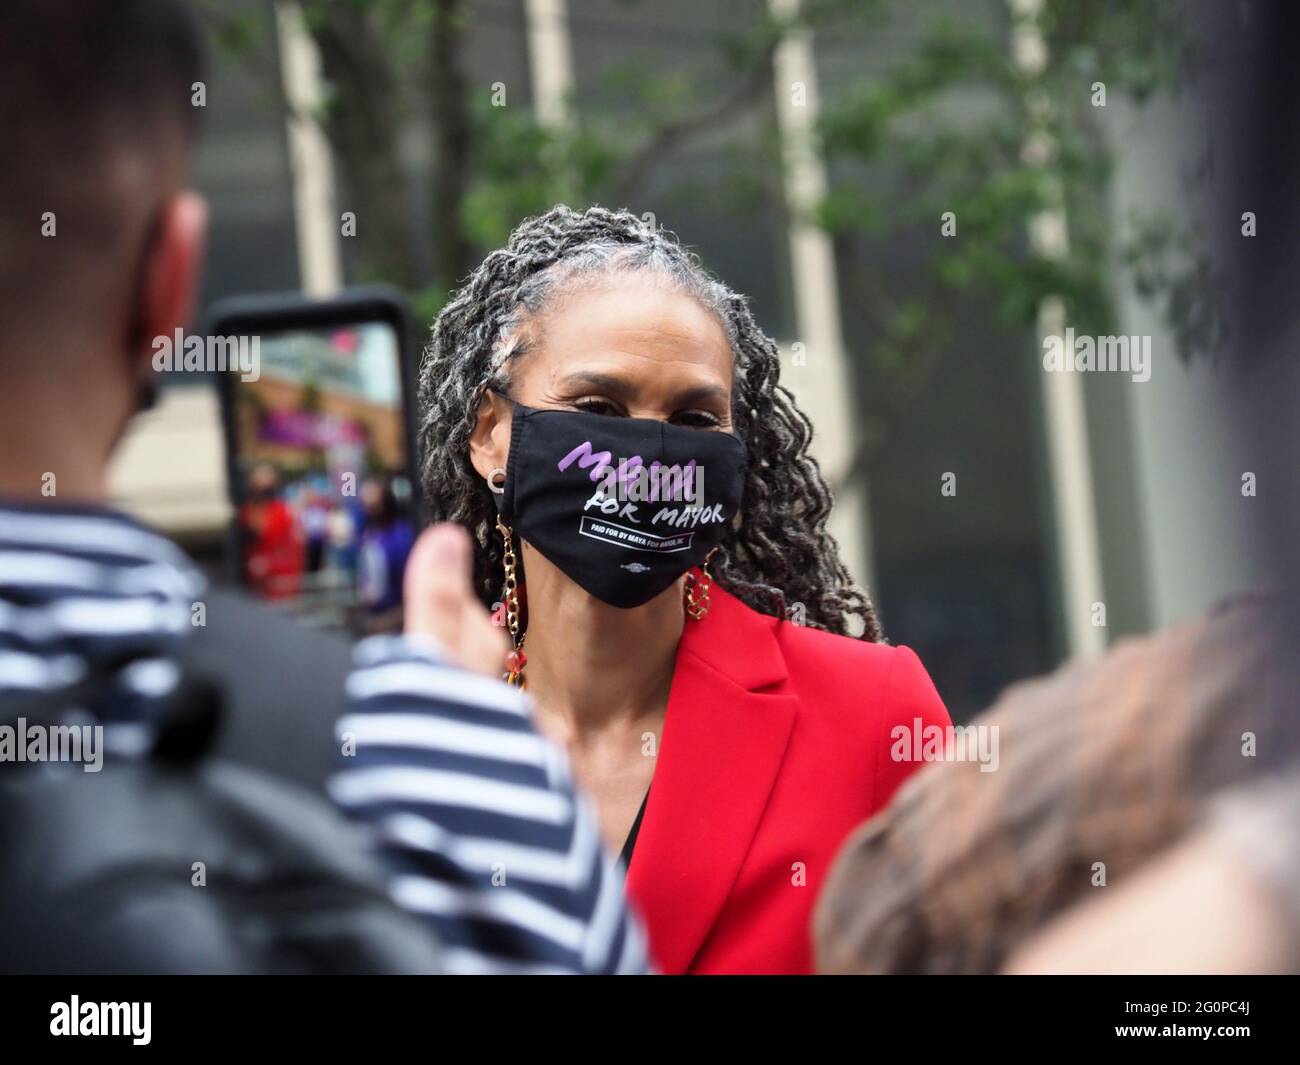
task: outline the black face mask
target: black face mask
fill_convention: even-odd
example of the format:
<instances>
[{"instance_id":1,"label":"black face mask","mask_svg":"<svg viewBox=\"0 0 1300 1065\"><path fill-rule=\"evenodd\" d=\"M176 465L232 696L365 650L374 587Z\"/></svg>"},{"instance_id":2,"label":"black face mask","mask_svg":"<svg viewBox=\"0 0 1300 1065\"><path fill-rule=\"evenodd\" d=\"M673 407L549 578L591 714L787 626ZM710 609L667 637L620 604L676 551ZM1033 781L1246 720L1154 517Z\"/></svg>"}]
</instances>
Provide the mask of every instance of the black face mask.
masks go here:
<instances>
[{"instance_id":1,"label":"black face mask","mask_svg":"<svg viewBox=\"0 0 1300 1065\"><path fill-rule=\"evenodd\" d=\"M504 492L494 497L504 523L591 595L620 609L641 605L667 589L691 567L700 564L722 537L740 507L746 461L745 445L730 433L683 428L652 419L636 419L557 410L538 410L515 404Z\"/></svg>"}]
</instances>

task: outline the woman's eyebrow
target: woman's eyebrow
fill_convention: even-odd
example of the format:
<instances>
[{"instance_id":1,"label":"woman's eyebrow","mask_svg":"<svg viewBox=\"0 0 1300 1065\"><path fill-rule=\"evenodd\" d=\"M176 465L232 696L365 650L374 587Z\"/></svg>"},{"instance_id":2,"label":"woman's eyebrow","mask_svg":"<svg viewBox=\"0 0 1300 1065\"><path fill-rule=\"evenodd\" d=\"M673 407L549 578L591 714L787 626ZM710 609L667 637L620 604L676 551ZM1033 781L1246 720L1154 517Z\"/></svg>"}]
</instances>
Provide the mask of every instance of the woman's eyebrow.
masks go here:
<instances>
[{"instance_id":1,"label":"woman's eyebrow","mask_svg":"<svg viewBox=\"0 0 1300 1065\"><path fill-rule=\"evenodd\" d=\"M562 386L575 391L588 389L610 395L620 399L628 399L635 391L635 387L625 379L615 375L591 371L577 371L562 378L559 382Z\"/></svg>"},{"instance_id":2,"label":"woman's eyebrow","mask_svg":"<svg viewBox=\"0 0 1300 1065\"><path fill-rule=\"evenodd\" d=\"M677 394L674 406L684 408L705 405L714 402L724 407L728 406L730 402L730 391L721 385L712 384L693 386Z\"/></svg>"},{"instance_id":3,"label":"woman's eyebrow","mask_svg":"<svg viewBox=\"0 0 1300 1065\"><path fill-rule=\"evenodd\" d=\"M592 371L577 371L562 378L559 383L568 389L577 390L588 389L606 394L625 401L635 398L636 386L624 377ZM688 387L675 395L672 405L678 409L715 402L725 406L730 402L730 393L725 387L715 384L701 384Z\"/></svg>"}]
</instances>

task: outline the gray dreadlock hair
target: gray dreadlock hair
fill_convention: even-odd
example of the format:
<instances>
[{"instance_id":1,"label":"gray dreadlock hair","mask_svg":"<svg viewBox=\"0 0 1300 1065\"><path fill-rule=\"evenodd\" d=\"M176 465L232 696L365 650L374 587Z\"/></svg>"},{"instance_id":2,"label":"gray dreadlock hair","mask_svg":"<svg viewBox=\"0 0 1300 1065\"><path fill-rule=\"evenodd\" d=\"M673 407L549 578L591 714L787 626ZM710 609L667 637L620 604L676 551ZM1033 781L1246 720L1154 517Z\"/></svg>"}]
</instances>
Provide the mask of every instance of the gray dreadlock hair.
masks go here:
<instances>
[{"instance_id":1,"label":"gray dreadlock hair","mask_svg":"<svg viewBox=\"0 0 1300 1065\"><path fill-rule=\"evenodd\" d=\"M777 345L758 328L745 299L711 276L674 235L651 226L628 211L592 207L581 213L559 204L541 216L525 220L512 233L506 246L491 253L439 313L418 374L423 495L433 520L457 522L469 530L476 544L474 584L484 603L491 606L501 588L503 544L495 531L496 509L489 489L471 464L469 442L485 390L508 391L511 367L530 347L523 326L584 278L621 272L645 272L692 297L717 317L728 336L734 360L733 424L749 453L740 521L728 530L709 568L721 585L759 612L784 618L789 604L802 604L808 625L877 642L882 636L874 609L864 592L854 585L825 526L833 500L816 462L808 453L813 426L778 380L779 360Z\"/></svg>"}]
</instances>

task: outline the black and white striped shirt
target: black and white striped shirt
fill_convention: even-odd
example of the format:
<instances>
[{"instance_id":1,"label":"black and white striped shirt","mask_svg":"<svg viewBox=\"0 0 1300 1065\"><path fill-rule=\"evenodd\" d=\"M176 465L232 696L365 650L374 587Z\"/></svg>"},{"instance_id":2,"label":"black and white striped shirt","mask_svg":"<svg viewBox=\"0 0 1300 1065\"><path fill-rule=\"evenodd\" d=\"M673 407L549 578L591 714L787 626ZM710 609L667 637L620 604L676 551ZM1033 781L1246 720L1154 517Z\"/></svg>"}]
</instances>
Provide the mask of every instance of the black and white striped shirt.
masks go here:
<instances>
[{"instance_id":1,"label":"black and white striped shirt","mask_svg":"<svg viewBox=\"0 0 1300 1065\"><path fill-rule=\"evenodd\" d=\"M206 588L203 576L174 544L123 516L93 509L8 505L0 508L0 694L53 692L88 681L91 694L77 701L104 729L104 743L108 754L133 756L151 749L156 715L179 681L179 669L172 656L191 629L192 607Z\"/></svg>"},{"instance_id":2,"label":"black and white striped shirt","mask_svg":"<svg viewBox=\"0 0 1300 1065\"><path fill-rule=\"evenodd\" d=\"M452 971L471 973L640 973L647 967L644 939L624 903L622 869L607 857L591 811L572 786L564 754L533 729L527 696L499 682L449 667L436 648L404 638L375 637L357 647L357 669L349 680L350 711L338 724L344 768L330 785L333 799L371 827L394 873L391 894L404 908L428 916L444 945L446 966Z\"/></svg>"},{"instance_id":3,"label":"black and white striped shirt","mask_svg":"<svg viewBox=\"0 0 1300 1065\"><path fill-rule=\"evenodd\" d=\"M646 971L644 939L624 904L621 870L606 856L590 813L572 787L563 754L534 732L523 693L447 665L433 648L392 636L363 642L349 685L350 710L338 725L343 765L329 787L335 801L371 835L391 870L390 893L398 904L427 918L443 942L447 970L466 973L614 973ZM0 505L0 693L53 691L90 680L95 695L77 700L104 728L104 746L110 755L133 757L151 750L158 714L180 678L175 655L195 623L206 582L176 545L130 519L108 511L50 505Z\"/></svg>"}]
</instances>

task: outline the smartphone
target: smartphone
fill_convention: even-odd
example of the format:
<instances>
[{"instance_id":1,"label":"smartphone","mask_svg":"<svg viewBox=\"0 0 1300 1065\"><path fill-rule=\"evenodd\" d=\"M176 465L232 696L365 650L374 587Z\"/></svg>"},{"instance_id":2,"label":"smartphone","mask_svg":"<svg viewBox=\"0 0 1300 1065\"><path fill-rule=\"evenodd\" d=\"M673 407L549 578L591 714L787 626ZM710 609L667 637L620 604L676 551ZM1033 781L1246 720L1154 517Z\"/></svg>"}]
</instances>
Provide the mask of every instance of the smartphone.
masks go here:
<instances>
[{"instance_id":1,"label":"smartphone","mask_svg":"<svg viewBox=\"0 0 1300 1065\"><path fill-rule=\"evenodd\" d=\"M203 336L227 338L226 350L239 354L219 376L232 520L229 568L249 593L314 625L347 630L357 635L401 631L403 573L419 524L413 401L413 341L408 306L397 290L377 286L349 290L331 299L313 300L297 295L236 297L216 303L205 317Z\"/></svg>"}]
</instances>

